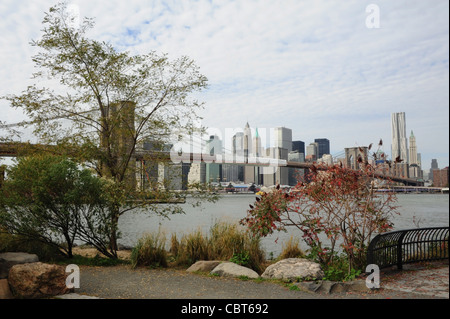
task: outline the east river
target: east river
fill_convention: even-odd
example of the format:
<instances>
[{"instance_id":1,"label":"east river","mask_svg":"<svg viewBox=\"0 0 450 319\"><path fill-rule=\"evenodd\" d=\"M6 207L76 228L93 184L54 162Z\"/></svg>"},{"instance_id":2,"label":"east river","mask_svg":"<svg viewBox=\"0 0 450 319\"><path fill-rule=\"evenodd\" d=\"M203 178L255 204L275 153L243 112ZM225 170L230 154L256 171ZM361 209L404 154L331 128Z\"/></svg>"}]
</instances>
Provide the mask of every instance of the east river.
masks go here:
<instances>
[{"instance_id":1,"label":"east river","mask_svg":"<svg viewBox=\"0 0 450 319\"><path fill-rule=\"evenodd\" d=\"M199 207L193 207L189 202L182 204L185 214L176 214L170 215L170 219L139 211L131 211L126 213L120 218L119 229L122 235L119 243L132 248L140 238L147 233L164 231L169 243L171 234L176 233L178 239L183 235L199 229L207 235L211 226L218 221L237 222L246 216L249 205L255 202L255 195L234 194L236 195L223 195L216 203L205 202ZM398 194L396 203L398 215L393 218L394 230L407 229L419 227L449 226L449 194L431 194L427 193L417 194ZM278 256L282 249L282 244L292 236L300 238L301 232L292 227L288 232L276 232L260 241L267 255L272 253L274 257ZM300 244L303 249L307 248L301 239Z\"/></svg>"}]
</instances>

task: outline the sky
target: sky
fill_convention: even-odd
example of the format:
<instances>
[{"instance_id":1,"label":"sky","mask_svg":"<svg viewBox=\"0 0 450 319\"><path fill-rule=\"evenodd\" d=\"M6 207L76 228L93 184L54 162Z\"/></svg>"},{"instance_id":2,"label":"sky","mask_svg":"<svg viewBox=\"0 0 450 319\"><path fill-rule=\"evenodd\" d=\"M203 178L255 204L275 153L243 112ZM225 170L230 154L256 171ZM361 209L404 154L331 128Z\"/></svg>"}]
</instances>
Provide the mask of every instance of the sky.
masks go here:
<instances>
[{"instance_id":1,"label":"sky","mask_svg":"<svg viewBox=\"0 0 450 319\"><path fill-rule=\"evenodd\" d=\"M247 122L261 133L271 128L283 126L292 129L293 140L303 140L306 146L317 138L329 138L332 155L342 153L346 147L365 146L383 139L383 149L389 156L391 152L391 113L405 111L407 137L413 130L423 170L429 170L432 159L437 159L440 169L449 164L449 0L410 1L393 0L327 0L225 0L221 1L201 0L158 1L150 0L74 0L68 2L80 16L94 18L95 26L88 35L97 40L110 42L117 50L141 55L154 50L174 58L186 55L195 60L201 71L208 79L208 88L195 96L205 103L201 123L224 136L227 129L242 129ZM44 13L57 2L38 0L1 0L0 5L0 95L19 94L34 81L30 78L34 70L31 57L38 52L28 43L40 37ZM0 100L0 122L15 123L25 119L21 112L10 107L8 101Z\"/></svg>"}]
</instances>

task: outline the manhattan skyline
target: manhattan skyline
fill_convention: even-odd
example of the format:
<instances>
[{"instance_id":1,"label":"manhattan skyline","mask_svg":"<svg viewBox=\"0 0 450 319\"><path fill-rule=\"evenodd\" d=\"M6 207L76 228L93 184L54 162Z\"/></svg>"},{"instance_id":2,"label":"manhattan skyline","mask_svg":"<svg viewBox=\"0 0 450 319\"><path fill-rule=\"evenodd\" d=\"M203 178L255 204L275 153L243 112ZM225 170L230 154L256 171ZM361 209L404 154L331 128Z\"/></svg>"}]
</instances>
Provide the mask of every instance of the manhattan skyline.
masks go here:
<instances>
[{"instance_id":1,"label":"manhattan skyline","mask_svg":"<svg viewBox=\"0 0 450 319\"><path fill-rule=\"evenodd\" d=\"M110 42L117 50L127 50L134 54L143 54L153 50L167 54L173 59L185 54L195 60L201 71L209 80L209 88L195 95L198 100L205 103L202 124L223 131L227 128L240 128L247 122L257 128L286 127L292 129L292 139L304 141L306 146L317 138L330 139L330 154L339 153L346 147L365 146L383 140L385 153L391 154L391 113L406 112L406 133L414 132L423 170L429 170L432 159L437 159L440 169L449 165L449 93L448 61L449 51L449 2L444 0L420 1L287 1L280 2L266 1L172 1L96 1L76 0L67 2L78 9L80 16L94 17L96 25L88 35L97 40ZM40 37L44 14L54 3L46 1L4 1L0 4L0 96L20 93L33 82L30 78L34 70L31 58L36 52L29 42ZM0 100L0 122L13 123L26 119L24 115L9 106L6 100ZM379 7L379 28L368 28L366 20L371 13L365 11L370 3Z\"/></svg>"}]
</instances>

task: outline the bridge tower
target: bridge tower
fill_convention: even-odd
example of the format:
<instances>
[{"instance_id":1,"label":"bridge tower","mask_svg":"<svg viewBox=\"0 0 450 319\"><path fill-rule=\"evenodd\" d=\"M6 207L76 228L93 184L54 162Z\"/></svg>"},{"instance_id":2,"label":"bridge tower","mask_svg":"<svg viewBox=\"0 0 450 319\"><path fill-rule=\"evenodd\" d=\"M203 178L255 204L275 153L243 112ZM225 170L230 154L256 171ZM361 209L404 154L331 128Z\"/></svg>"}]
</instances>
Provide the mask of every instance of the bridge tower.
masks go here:
<instances>
[{"instance_id":1,"label":"bridge tower","mask_svg":"<svg viewBox=\"0 0 450 319\"><path fill-rule=\"evenodd\" d=\"M367 162L368 160L368 147L354 147L352 148L345 148L345 163L347 168L355 169L359 169L358 157L359 158L361 158L363 162Z\"/></svg>"},{"instance_id":2,"label":"bridge tower","mask_svg":"<svg viewBox=\"0 0 450 319\"><path fill-rule=\"evenodd\" d=\"M132 189L136 189L136 158L134 154L135 138L135 103L128 101L120 101L109 105L107 117L101 122L104 126L100 138L101 147L106 151L108 147L116 163L116 167L120 170L124 169L124 165L128 165L124 179L125 183ZM100 163L102 175L109 176L111 173L106 163ZM126 161L131 153L133 154L127 164Z\"/></svg>"}]
</instances>

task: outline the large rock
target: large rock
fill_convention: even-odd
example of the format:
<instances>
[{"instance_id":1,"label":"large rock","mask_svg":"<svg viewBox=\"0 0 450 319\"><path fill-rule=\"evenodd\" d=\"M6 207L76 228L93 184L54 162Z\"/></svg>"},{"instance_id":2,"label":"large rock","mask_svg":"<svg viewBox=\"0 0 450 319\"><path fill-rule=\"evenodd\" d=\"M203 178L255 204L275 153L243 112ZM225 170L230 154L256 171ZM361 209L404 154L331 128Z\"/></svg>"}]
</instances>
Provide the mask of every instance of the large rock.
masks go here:
<instances>
[{"instance_id":1,"label":"large rock","mask_svg":"<svg viewBox=\"0 0 450 319\"><path fill-rule=\"evenodd\" d=\"M213 274L226 277L246 277L252 279L260 278L259 277L258 273L257 273L251 269L236 264L231 262L223 262L216 266L210 273Z\"/></svg>"},{"instance_id":2,"label":"large rock","mask_svg":"<svg viewBox=\"0 0 450 319\"><path fill-rule=\"evenodd\" d=\"M65 267L63 266L37 262L35 263L31 263L15 265L10 269L8 280L11 290L14 296L20 298L41 298L65 294L73 290L66 287L66 278L68 275L65 271Z\"/></svg>"},{"instance_id":3,"label":"large rock","mask_svg":"<svg viewBox=\"0 0 450 319\"><path fill-rule=\"evenodd\" d=\"M38 262L39 260L37 255L20 252L8 252L4 253L0 253L0 279L4 279L8 278L8 274L11 267L17 264L31 263Z\"/></svg>"},{"instance_id":4,"label":"large rock","mask_svg":"<svg viewBox=\"0 0 450 319\"><path fill-rule=\"evenodd\" d=\"M263 278L270 279L280 279L286 281L313 280L317 280L323 278L324 273L319 264L306 259L300 258L288 258L280 261L272 265L268 266L262 275Z\"/></svg>"},{"instance_id":5,"label":"large rock","mask_svg":"<svg viewBox=\"0 0 450 319\"><path fill-rule=\"evenodd\" d=\"M221 263L223 262L221 261L208 261L200 260L202 261L198 261L189 267L186 271L189 272L211 272L215 267Z\"/></svg>"}]
</instances>

